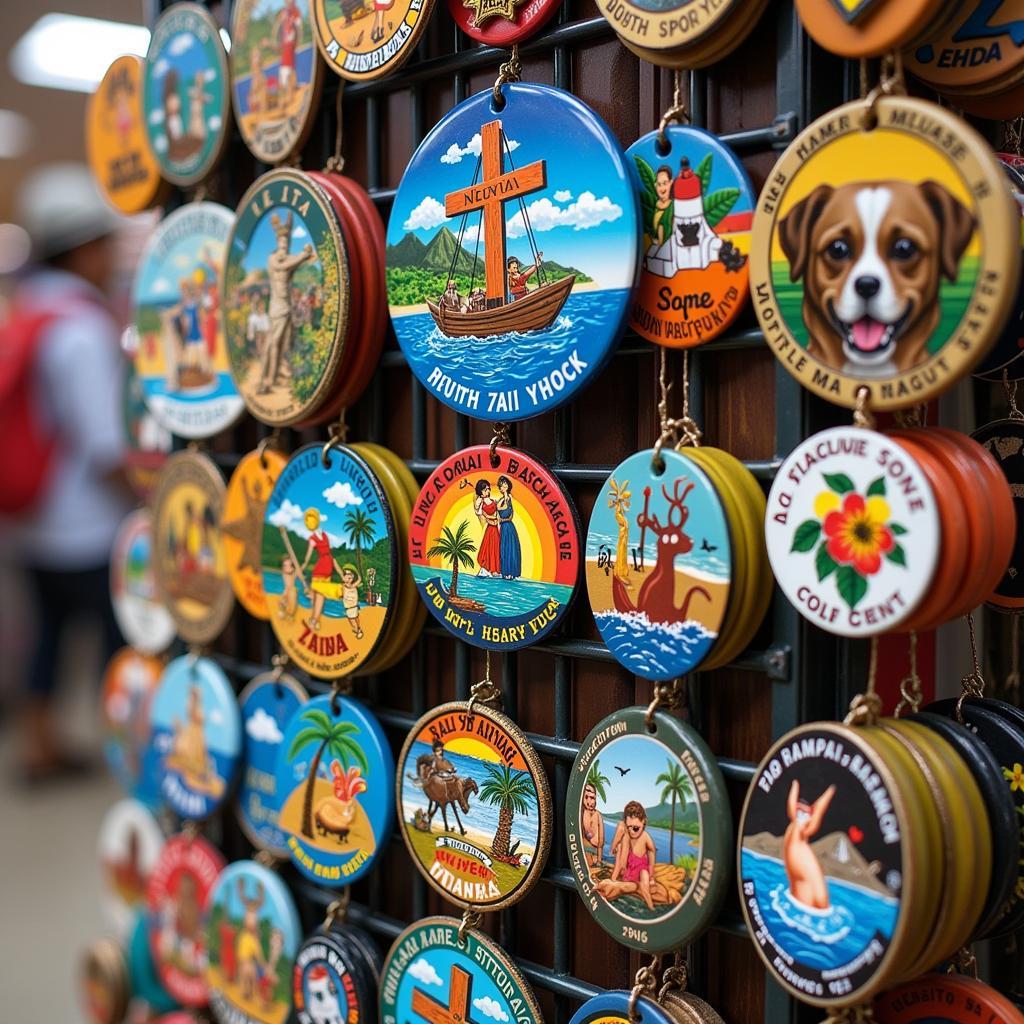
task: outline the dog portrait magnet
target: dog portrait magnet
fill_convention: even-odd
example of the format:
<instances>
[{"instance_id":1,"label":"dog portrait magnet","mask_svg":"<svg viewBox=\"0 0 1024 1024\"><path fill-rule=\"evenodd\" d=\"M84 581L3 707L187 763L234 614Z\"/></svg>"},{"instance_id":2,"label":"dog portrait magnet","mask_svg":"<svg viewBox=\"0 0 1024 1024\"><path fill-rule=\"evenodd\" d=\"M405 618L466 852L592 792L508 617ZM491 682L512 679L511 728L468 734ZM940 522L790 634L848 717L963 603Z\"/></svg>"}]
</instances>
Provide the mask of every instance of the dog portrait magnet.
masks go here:
<instances>
[{"instance_id":1,"label":"dog portrait magnet","mask_svg":"<svg viewBox=\"0 0 1024 1024\"><path fill-rule=\"evenodd\" d=\"M938 560L941 537L940 519L932 486L910 452L882 433L851 426L828 429L804 441L784 461L768 495L765 530L769 560L780 587L800 614L826 631L840 636L865 637L893 630L912 614L929 590Z\"/></svg>"},{"instance_id":2,"label":"dog portrait magnet","mask_svg":"<svg viewBox=\"0 0 1024 1024\"><path fill-rule=\"evenodd\" d=\"M756 196L743 165L727 147L709 132L687 125L672 125L644 136L627 149L639 195L643 220L644 250L641 273L630 316L630 326L649 341L671 347L692 347L715 338L730 326L747 301L750 233Z\"/></svg>"},{"instance_id":3,"label":"dog portrait magnet","mask_svg":"<svg viewBox=\"0 0 1024 1024\"><path fill-rule=\"evenodd\" d=\"M750 266L752 298L762 330L780 362L811 392L840 406L856 407L859 389L867 387L869 408L889 411L929 400L969 373L999 336L1015 302L1020 268L1020 216L999 163L983 138L948 110L915 98L892 96L880 98L873 108L878 123L869 130L868 107L861 101L835 109L807 128L787 149L764 186L755 211Z\"/></svg>"}]
</instances>

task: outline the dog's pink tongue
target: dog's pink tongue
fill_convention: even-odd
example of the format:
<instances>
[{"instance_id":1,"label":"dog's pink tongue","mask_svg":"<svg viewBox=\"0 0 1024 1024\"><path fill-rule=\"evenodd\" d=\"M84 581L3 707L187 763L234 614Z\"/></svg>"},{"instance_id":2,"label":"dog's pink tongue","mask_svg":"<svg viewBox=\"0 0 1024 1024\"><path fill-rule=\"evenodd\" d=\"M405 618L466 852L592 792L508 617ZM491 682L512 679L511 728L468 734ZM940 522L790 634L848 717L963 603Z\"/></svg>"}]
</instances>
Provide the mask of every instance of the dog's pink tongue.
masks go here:
<instances>
[{"instance_id":1,"label":"dog's pink tongue","mask_svg":"<svg viewBox=\"0 0 1024 1024\"><path fill-rule=\"evenodd\" d=\"M863 317L852 325L851 330L855 346L862 351L874 351L880 346L885 332L885 325L868 317Z\"/></svg>"}]
</instances>

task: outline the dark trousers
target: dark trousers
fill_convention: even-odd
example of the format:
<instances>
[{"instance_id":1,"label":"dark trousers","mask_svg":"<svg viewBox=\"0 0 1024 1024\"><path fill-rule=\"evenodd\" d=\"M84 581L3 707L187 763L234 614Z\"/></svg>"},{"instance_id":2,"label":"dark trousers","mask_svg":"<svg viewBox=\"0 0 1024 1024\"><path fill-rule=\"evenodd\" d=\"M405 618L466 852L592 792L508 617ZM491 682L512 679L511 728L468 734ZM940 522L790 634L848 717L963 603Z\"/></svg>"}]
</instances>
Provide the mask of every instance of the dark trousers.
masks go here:
<instances>
[{"instance_id":1,"label":"dark trousers","mask_svg":"<svg viewBox=\"0 0 1024 1024\"><path fill-rule=\"evenodd\" d=\"M35 698L46 698L52 695L57 684L56 673L61 644L72 621L82 618L91 619L100 633L104 666L123 641L113 614L109 591L109 566L105 565L94 569L71 571L60 571L30 568L25 572L34 593L38 634L27 679L27 694Z\"/></svg>"}]
</instances>

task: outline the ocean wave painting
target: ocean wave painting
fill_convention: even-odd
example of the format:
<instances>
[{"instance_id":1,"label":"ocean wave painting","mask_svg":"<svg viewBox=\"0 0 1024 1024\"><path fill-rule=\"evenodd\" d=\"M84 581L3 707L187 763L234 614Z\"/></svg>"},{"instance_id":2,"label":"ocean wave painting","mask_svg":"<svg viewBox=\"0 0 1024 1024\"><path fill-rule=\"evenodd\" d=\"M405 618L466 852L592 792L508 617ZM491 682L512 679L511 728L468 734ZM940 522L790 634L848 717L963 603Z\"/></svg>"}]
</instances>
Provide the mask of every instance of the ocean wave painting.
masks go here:
<instances>
[{"instance_id":1,"label":"ocean wave painting","mask_svg":"<svg viewBox=\"0 0 1024 1024\"><path fill-rule=\"evenodd\" d=\"M635 672L649 678L669 678L676 673L673 668L682 653L696 664L706 656L717 637L717 633L708 631L701 623L691 620L680 623L653 623L643 612L626 612L609 611L595 614L595 620L608 648L620 662Z\"/></svg>"}]
</instances>

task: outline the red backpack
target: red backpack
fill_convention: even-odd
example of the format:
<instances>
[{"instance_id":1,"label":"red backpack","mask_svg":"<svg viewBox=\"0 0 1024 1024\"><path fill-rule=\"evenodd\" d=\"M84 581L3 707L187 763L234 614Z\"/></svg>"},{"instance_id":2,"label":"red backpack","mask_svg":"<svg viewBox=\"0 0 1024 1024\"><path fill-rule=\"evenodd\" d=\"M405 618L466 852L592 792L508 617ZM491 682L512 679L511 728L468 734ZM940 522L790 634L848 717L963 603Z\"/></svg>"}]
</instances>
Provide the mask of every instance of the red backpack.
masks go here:
<instances>
[{"instance_id":1,"label":"red backpack","mask_svg":"<svg viewBox=\"0 0 1024 1024\"><path fill-rule=\"evenodd\" d=\"M0 324L0 435L4 440L0 448L0 515L16 516L29 510L44 493L53 466L58 437L47 423L38 401L35 369L39 345L48 326L59 314L52 309L20 308L15 304L8 319Z\"/></svg>"}]
</instances>

